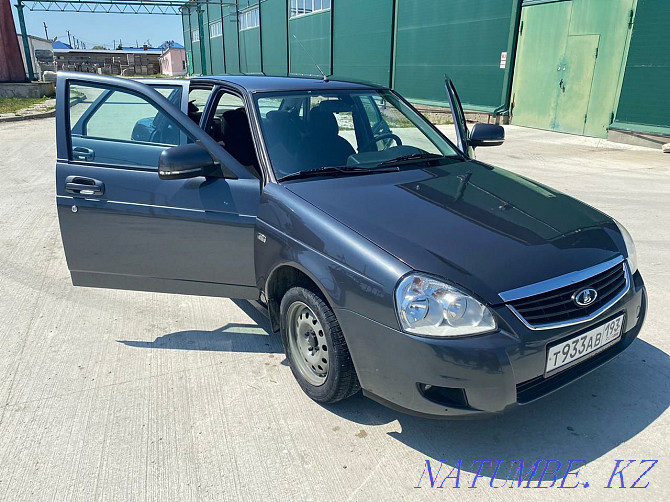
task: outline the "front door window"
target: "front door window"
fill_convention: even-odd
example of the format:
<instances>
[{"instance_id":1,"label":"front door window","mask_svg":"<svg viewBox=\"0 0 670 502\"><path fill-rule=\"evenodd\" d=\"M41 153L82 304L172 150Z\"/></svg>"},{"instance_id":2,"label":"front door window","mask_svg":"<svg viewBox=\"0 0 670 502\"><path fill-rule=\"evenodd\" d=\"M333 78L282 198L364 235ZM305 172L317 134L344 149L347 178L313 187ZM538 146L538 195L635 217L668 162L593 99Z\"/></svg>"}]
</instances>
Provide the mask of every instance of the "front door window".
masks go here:
<instances>
[{"instance_id":1,"label":"front door window","mask_svg":"<svg viewBox=\"0 0 670 502\"><path fill-rule=\"evenodd\" d=\"M186 135L171 117L143 97L120 89L71 83L69 87L70 160L79 161L95 161L103 164L157 168L158 157L163 149L181 144ZM170 100L180 102L181 88L156 89Z\"/></svg>"}]
</instances>

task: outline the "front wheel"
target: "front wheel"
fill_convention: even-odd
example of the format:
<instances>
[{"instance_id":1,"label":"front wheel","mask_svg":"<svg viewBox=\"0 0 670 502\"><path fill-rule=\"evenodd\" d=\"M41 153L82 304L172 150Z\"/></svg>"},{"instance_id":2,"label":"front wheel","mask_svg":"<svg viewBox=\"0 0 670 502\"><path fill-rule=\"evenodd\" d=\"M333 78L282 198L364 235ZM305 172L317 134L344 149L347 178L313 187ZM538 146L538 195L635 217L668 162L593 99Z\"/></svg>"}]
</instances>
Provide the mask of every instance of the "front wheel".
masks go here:
<instances>
[{"instance_id":1,"label":"front wheel","mask_svg":"<svg viewBox=\"0 0 670 502\"><path fill-rule=\"evenodd\" d=\"M333 403L346 398L356 393L360 387L352 361L345 340L338 322L332 310L321 297L309 290L302 287L294 287L285 294L280 304L281 330L282 338L290 367L296 379L306 394L315 401L322 403Z\"/></svg>"}]
</instances>

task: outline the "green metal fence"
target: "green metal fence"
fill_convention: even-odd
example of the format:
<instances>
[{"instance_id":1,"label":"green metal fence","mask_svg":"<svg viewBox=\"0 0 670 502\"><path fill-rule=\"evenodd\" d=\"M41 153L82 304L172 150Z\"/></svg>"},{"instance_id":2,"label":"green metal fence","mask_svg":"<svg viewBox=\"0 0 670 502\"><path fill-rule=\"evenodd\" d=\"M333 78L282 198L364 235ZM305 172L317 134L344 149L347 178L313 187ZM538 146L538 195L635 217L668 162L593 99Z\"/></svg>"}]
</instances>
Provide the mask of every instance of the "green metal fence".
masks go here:
<instances>
[{"instance_id":1,"label":"green metal fence","mask_svg":"<svg viewBox=\"0 0 670 502\"><path fill-rule=\"evenodd\" d=\"M449 74L459 90L463 104L471 109L493 110L505 101L505 78L510 69L506 58L513 49L509 34L513 30L518 4L515 0L463 0L441 1L399 0L397 4L397 25L394 85L399 91L412 97L435 103L444 101L443 74ZM505 68L500 68L503 53L505 53Z\"/></svg>"},{"instance_id":2,"label":"green metal fence","mask_svg":"<svg viewBox=\"0 0 670 502\"><path fill-rule=\"evenodd\" d=\"M249 73L319 75L319 69L336 77L371 81L396 88L414 102L445 107L444 74L448 74L456 84L466 109L497 114L515 107L517 124L603 137L612 126L670 135L670 100L666 99L670 86L670 46L666 23L670 16L670 0L253 0L221 1L221 5L189 2L182 8L185 42L191 74ZM306 13L312 6L321 10ZM220 21L221 29L210 27Z\"/></svg>"},{"instance_id":3,"label":"green metal fence","mask_svg":"<svg viewBox=\"0 0 670 502\"><path fill-rule=\"evenodd\" d=\"M670 135L670 33L669 29L670 11L670 2L666 0L638 0L636 11L632 20L634 25L615 122L612 127L643 132Z\"/></svg>"},{"instance_id":4,"label":"green metal fence","mask_svg":"<svg viewBox=\"0 0 670 502\"><path fill-rule=\"evenodd\" d=\"M471 109L489 111L505 108L511 75L511 64L501 68L501 53L512 55L515 43L514 31L521 0L331 0L328 9L296 16L290 16L291 0L238 0L237 6L226 6L186 4L183 9L184 38L191 71L195 74L248 73L319 75L318 66L325 73L337 77L358 79L396 87L412 100L438 106L445 106L444 75L448 74L460 88L464 104ZM259 8L259 26L249 28L237 24L245 11ZM210 37L210 24L222 19L222 35ZM326 5L325 0L316 0L316 6ZM193 31L199 29L201 37L193 36ZM297 0L297 5L303 5L303 0Z\"/></svg>"}]
</instances>

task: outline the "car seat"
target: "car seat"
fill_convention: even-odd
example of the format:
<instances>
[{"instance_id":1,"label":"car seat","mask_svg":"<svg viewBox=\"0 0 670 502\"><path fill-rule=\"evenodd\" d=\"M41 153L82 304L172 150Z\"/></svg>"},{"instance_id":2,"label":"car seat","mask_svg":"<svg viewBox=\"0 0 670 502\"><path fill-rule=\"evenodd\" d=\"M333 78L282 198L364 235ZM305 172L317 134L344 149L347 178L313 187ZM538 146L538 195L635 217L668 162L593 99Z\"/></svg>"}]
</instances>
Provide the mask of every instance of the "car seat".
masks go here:
<instances>
[{"instance_id":1,"label":"car seat","mask_svg":"<svg viewBox=\"0 0 670 502\"><path fill-rule=\"evenodd\" d=\"M237 160L243 165L248 167L252 167L257 175L261 178L261 174L255 150L253 139L246 112L244 108L239 108L232 110L228 110L221 115L221 142L224 148Z\"/></svg>"},{"instance_id":2,"label":"car seat","mask_svg":"<svg viewBox=\"0 0 670 502\"><path fill-rule=\"evenodd\" d=\"M301 164L300 170L314 169L322 167L346 165L349 156L356 153L351 144L345 139L339 135L339 127L336 119L332 112L324 110L317 106L310 111L307 126L307 133L302 141L298 154Z\"/></svg>"}]
</instances>

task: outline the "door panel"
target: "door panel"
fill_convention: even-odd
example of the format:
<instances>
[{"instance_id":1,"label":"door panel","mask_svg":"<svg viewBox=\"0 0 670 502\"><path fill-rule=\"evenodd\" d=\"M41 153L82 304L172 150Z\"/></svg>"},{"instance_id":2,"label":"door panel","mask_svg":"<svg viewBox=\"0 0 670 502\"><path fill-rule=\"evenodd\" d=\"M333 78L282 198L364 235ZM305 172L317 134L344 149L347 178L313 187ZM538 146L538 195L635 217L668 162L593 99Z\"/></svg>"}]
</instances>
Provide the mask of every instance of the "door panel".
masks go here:
<instances>
[{"instance_id":1,"label":"door panel","mask_svg":"<svg viewBox=\"0 0 670 502\"><path fill-rule=\"evenodd\" d=\"M58 165L57 187L65 187L65 175L93 177L104 182L105 192L101 199L58 194L58 208L62 237L66 247L68 265L75 279L86 281L88 273L202 282L226 285L254 286L255 278L253 264L248 252L254 238L255 212L259 196L258 180L236 180L195 178L184 180L160 180L155 172L113 168ZM72 212L72 206L77 206L77 213ZM227 296L224 290L219 296Z\"/></svg>"},{"instance_id":2,"label":"door panel","mask_svg":"<svg viewBox=\"0 0 670 502\"><path fill-rule=\"evenodd\" d=\"M117 165L135 166L139 167L144 166L153 166L157 165L159 156L166 147L165 145L137 144L126 142L101 140L97 138L79 137L72 137L73 153L73 160L93 162L100 165L108 164Z\"/></svg>"},{"instance_id":3,"label":"door panel","mask_svg":"<svg viewBox=\"0 0 670 502\"><path fill-rule=\"evenodd\" d=\"M57 210L68 265L74 285L257 299L253 253L255 220L260 194L260 183L190 120L186 114L148 86L135 82L106 77L59 73L57 128L58 159L56 169ZM79 89L88 84L127 92L153 106L161 116L179 129L174 142L198 141L231 173L229 177L202 177L180 180L160 180L157 173L158 155L171 145L124 138L143 114L109 112L116 117L110 129L100 125L92 138L87 136L87 128L80 123L81 116L73 106L74 128L72 138L68 138L70 107L60 105L69 102L68 88L71 81L78 81ZM72 190L72 179L94 180L103 190ZM89 122L96 120L94 112Z\"/></svg>"},{"instance_id":4,"label":"door panel","mask_svg":"<svg viewBox=\"0 0 670 502\"><path fill-rule=\"evenodd\" d=\"M568 37L564 61L562 65L560 92L555 120L552 128L559 131L583 135L586 122L600 37L600 35L572 35Z\"/></svg>"}]
</instances>

